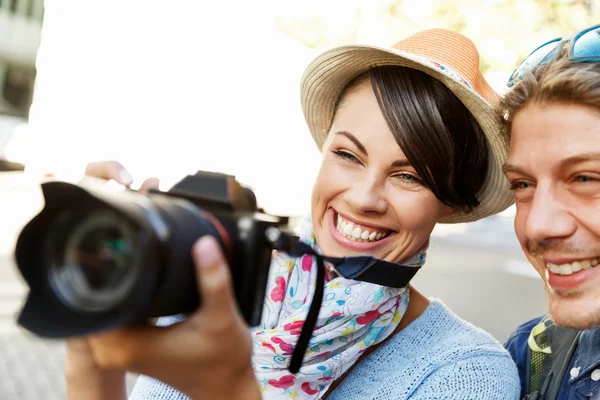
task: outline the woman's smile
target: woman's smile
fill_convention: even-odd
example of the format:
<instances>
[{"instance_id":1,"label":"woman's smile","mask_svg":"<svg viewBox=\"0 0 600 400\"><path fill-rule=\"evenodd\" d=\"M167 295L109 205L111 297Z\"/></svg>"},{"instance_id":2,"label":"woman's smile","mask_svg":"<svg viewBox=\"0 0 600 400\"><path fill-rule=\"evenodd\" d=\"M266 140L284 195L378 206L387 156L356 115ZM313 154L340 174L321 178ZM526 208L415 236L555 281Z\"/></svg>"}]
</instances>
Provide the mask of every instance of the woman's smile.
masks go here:
<instances>
[{"instance_id":1,"label":"woman's smile","mask_svg":"<svg viewBox=\"0 0 600 400\"><path fill-rule=\"evenodd\" d=\"M383 227L361 222L357 220L341 214L331 207L327 213L328 224L329 230L331 235L338 244L348 250L355 251L367 252L371 253L394 240L395 231Z\"/></svg>"}]
</instances>

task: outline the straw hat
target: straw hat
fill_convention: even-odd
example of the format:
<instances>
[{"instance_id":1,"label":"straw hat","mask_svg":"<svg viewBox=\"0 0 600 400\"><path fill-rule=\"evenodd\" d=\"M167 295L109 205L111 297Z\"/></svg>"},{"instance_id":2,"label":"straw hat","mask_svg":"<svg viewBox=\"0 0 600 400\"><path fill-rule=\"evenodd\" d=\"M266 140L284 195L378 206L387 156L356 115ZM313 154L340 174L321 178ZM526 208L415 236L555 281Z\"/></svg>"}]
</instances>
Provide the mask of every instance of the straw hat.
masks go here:
<instances>
[{"instance_id":1,"label":"straw hat","mask_svg":"<svg viewBox=\"0 0 600 400\"><path fill-rule=\"evenodd\" d=\"M321 151L334 117L334 107L342 91L351 80L363 72L375 66L393 65L411 68L422 71L440 81L456 95L473 115L485 133L489 151L489 163L487 176L478 195L481 204L469 213L457 213L439 222L454 223L473 221L498 213L512 204L513 198L502 170L503 165L507 157L508 145L501 120L493 108L501 99L488 84L479 69L479 54L474 44L469 39L458 33L442 29L432 29L417 33L401 41L389 49L363 45L342 46L327 51L316 58L306 69L301 82L301 102L305 118L314 140Z\"/></svg>"}]
</instances>

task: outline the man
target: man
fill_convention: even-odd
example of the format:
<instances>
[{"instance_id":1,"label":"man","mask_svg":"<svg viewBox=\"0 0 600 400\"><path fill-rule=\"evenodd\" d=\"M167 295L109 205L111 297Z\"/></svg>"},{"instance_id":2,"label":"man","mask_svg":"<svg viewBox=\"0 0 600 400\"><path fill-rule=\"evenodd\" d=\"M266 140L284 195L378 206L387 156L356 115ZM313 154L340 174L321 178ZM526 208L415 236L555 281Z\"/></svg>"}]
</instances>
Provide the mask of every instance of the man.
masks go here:
<instances>
[{"instance_id":1,"label":"man","mask_svg":"<svg viewBox=\"0 0 600 400\"><path fill-rule=\"evenodd\" d=\"M515 230L523 251L545 283L549 316L531 321L521 326L509 339L506 345L519 367L522 385L522 395L529 399L600 399L600 268L596 268L600 261L600 62L600 25L583 31L570 40L555 39L534 51L512 75L508 85L513 87L504 100L505 116L509 125L510 151L504 170L514 192L516 208Z\"/></svg>"}]
</instances>

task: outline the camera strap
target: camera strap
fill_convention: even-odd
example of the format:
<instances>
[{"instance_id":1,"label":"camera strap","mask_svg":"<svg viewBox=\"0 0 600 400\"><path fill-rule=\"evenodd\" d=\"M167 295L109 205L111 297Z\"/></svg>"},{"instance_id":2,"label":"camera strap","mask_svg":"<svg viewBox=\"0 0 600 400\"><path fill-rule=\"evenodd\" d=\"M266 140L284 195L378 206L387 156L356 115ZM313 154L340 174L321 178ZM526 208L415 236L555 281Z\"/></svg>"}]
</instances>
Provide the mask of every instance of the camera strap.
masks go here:
<instances>
[{"instance_id":1,"label":"camera strap","mask_svg":"<svg viewBox=\"0 0 600 400\"><path fill-rule=\"evenodd\" d=\"M326 262L330 270L344 278L367 282L383 286L399 288L406 287L420 268L415 266L398 264L385 261L369 255L353 256L339 258L320 255L309 245L301 241L297 237L289 235L281 236L277 247L294 257L300 257L307 254L316 257L317 272L316 289L306 319L295 347L292 356L288 370L295 375L301 368L305 353L317 322L322 303L325 285L325 274Z\"/></svg>"},{"instance_id":2,"label":"camera strap","mask_svg":"<svg viewBox=\"0 0 600 400\"><path fill-rule=\"evenodd\" d=\"M315 327L322 303L325 283L325 267L323 261L320 257L317 257L316 261L318 269L317 271L316 288L305 322L303 325L299 338L294 348L290 364L288 368L292 374L296 374L302 365L304 356Z\"/></svg>"}]
</instances>

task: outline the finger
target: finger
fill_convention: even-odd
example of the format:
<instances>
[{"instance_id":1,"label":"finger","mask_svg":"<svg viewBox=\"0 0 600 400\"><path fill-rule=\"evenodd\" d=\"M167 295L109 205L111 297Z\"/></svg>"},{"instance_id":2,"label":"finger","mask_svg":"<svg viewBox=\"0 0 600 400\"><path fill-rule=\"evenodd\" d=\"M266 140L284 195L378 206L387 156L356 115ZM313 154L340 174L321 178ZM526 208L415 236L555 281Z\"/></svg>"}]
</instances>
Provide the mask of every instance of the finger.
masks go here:
<instances>
[{"instance_id":1,"label":"finger","mask_svg":"<svg viewBox=\"0 0 600 400\"><path fill-rule=\"evenodd\" d=\"M206 346L211 345L202 340L202 336L195 324L188 324L184 323L166 327L149 326L143 327L132 327L89 336L90 349L95 363L104 369L112 369L125 370L147 375L152 375L153 368L158 367L158 373L164 373L164 368L170 368L171 363L176 369L190 357L191 353L202 354L209 350Z\"/></svg>"},{"instance_id":2,"label":"finger","mask_svg":"<svg viewBox=\"0 0 600 400\"><path fill-rule=\"evenodd\" d=\"M71 338L67 338L65 341L66 347L67 349L71 349L75 351L90 351L89 346L89 344L86 337L71 337Z\"/></svg>"},{"instance_id":3,"label":"finger","mask_svg":"<svg viewBox=\"0 0 600 400\"><path fill-rule=\"evenodd\" d=\"M232 318L236 309L229 267L226 262L221 249L216 239L210 236L206 236L199 239L194 245L192 251L192 255L196 269L196 273L202 301L201 310L206 315L210 315L211 320L214 319L226 320Z\"/></svg>"},{"instance_id":4,"label":"finger","mask_svg":"<svg viewBox=\"0 0 600 400\"><path fill-rule=\"evenodd\" d=\"M166 328L148 327L143 328L128 328L89 336L88 340L93 358L96 363L103 368L108 369L112 369L135 370L149 358L155 357L154 353L160 353L162 348L161 342L166 336L164 335Z\"/></svg>"},{"instance_id":5,"label":"finger","mask_svg":"<svg viewBox=\"0 0 600 400\"><path fill-rule=\"evenodd\" d=\"M146 179L142 184L138 190L139 192L144 193L148 193L150 189L159 189L159 179L154 177L153 177Z\"/></svg>"},{"instance_id":6,"label":"finger","mask_svg":"<svg viewBox=\"0 0 600 400\"><path fill-rule=\"evenodd\" d=\"M85 171L85 175L107 180L114 180L119 183L128 186L134 181L123 165L116 161L102 161L100 162L93 162L88 164Z\"/></svg>"},{"instance_id":7,"label":"finger","mask_svg":"<svg viewBox=\"0 0 600 400\"><path fill-rule=\"evenodd\" d=\"M94 368L96 365L92 356L92 351L87 338L76 337L78 338L70 338L66 340L65 369L69 372L75 371L79 368Z\"/></svg>"}]
</instances>

